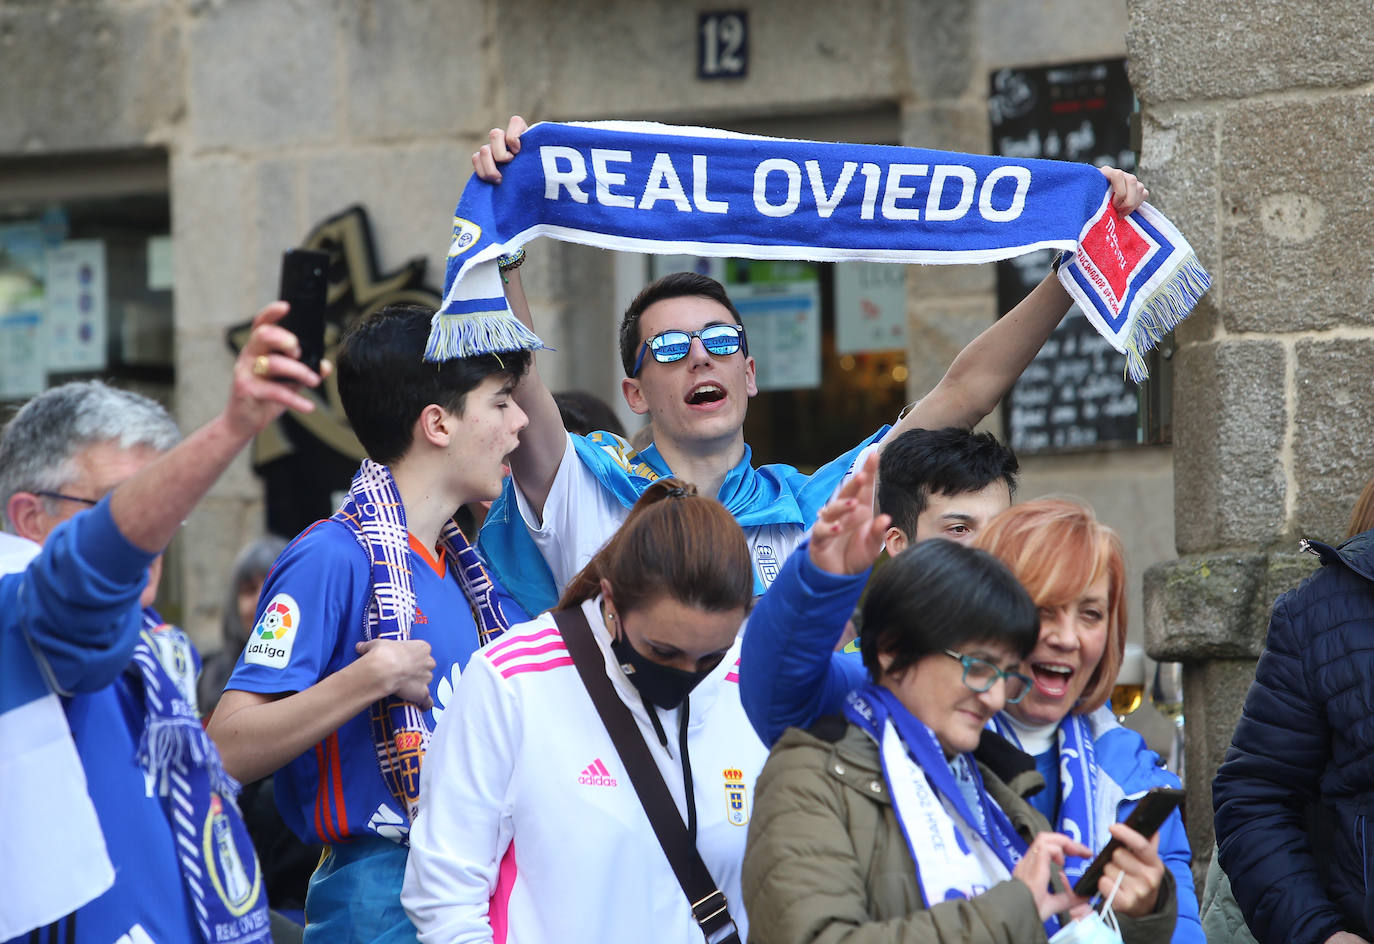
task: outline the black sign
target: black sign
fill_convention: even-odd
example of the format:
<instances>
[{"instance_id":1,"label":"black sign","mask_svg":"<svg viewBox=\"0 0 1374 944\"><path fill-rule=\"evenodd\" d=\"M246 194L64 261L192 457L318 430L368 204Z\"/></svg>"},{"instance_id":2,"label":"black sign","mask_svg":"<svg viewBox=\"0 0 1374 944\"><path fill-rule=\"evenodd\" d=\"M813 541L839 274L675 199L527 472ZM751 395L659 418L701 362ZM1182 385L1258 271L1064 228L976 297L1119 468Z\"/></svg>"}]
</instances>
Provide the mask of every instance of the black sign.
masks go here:
<instances>
[{"instance_id":1,"label":"black sign","mask_svg":"<svg viewBox=\"0 0 1374 944\"><path fill-rule=\"evenodd\" d=\"M991 75L989 109L995 154L1020 158L1045 158L1111 165L1134 172L1136 157L1130 145L1129 119L1135 105L1123 58L1048 67L998 70ZM1075 305L1009 393L1004 404L1007 441L1016 452L1033 453L1138 442L1138 395L1136 386L1124 378L1124 358L1105 341ZM1045 250L997 264L998 310L1008 312L1046 275L1054 253Z\"/></svg>"},{"instance_id":2,"label":"black sign","mask_svg":"<svg viewBox=\"0 0 1374 944\"><path fill-rule=\"evenodd\" d=\"M703 12L698 15L698 77L702 79L741 78L747 75L749 50L748 33L748 12L743 10Z\"/></svg>"}]
</instances>

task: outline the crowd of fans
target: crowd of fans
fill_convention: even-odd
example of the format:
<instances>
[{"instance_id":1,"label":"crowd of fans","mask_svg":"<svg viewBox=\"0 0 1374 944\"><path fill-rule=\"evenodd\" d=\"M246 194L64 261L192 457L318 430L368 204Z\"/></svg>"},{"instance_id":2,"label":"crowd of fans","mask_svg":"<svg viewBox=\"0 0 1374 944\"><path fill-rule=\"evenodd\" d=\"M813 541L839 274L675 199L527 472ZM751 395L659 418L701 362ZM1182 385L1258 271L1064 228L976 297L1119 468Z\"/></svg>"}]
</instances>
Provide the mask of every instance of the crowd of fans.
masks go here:
<instances>
[{"instance_id":1,"label":"crowd of fans","mask_svg":"<svg viewBox=\"0 0 1374 944\"><path fill-rule=\"evenodd\" d=\"M603 404L550 394L528 352L423 361L432 311L391 305L355 324L320 374L302 365L279 302L258 313L222 415L184 440L156 403L91 381L50 389L16 413L0 440L5 576L0 582L5 889L0 940L124 942L382 941L963 942L1203 942L1189 846L1178 811L1141 832L1125 823L1143 796L1181 785L1107 704L1126 643L1126 571L1120 538L1083 503L1056 497L1013 503L1018 462L992 435L974 433L1070 307L1054 275L960 353L938 385L897 420L808 476L786 465L753 467L742 430L756 370L740 315L720 283L681 272L650 283L628 307L620 333L626 402L653 430L632 446ZM1368 532L1313 549L1328 567L1276 606L1269 645L1216 790L1219 855L1241 923L1267 944L1368 938L1365 812L1371 782L1367 651L1359 636L1374 623L1374 544ZM365 458L338 512L287 542L269 538L245 548L228 579L221 650L206 659L153 609L162 548L239 449L331 370ZM519 149L518 119L473 156L478 175L495 182ZM1105 168L1118 208L1129 214L1145 196L1134 176ZM511 311L533 328L515 262L503 274ZM1111 843L1095 881L1090 864Z\"/></svg>"}]
</instances>

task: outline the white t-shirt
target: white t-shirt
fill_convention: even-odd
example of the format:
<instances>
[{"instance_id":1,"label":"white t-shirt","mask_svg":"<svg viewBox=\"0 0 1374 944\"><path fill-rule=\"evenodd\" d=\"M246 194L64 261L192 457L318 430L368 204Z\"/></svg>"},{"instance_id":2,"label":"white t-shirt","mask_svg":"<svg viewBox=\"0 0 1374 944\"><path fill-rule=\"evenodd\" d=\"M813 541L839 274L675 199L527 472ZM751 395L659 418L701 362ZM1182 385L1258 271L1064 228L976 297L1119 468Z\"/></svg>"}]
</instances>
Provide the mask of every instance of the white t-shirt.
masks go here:
<instances>
[{"instance_id":1,"label":"white t-shirt","mask_svg":"<svg viewBox=\"0 0 1374 944\"><path fill-rule=\"evenodd\" d=\"M518 486L514 489L519 513L533 540L549 567L557 587L562 588L588 563L625 520L630 512L583 462L569 435L560 465L545 501L542 523ZM809 520L805 525L786 524L764 525L743 528L755 565L756 589L760 593L770 585L785 561L801 542L812 524ZM867 455L867 448L859 457L860 462Z\"/></svg>"},{"instance_id":2,"label":"white t-shirt","mask_svg":"<svg viewBox=\"0 0 1374 944\"><path fill-rule=\"evenodd\" d=\"M474 655L458 686L457 699L437 727L422 770L421 811L413 826L402 900L424 943L503 939L511 944L556 941L595 944L703 944L701 933L610 738L580 678L550 614L515 627ZM738 642L689 696L688 744L697 813L697 850L725 896L743 941L748 934L739 879L755 780L768 754L746 719L738 695ZM615 689L631 712L685 821L686 797L677 735L680 709L658 712L670 744L661 744L641 698L613 658L597 599L582 604Z\"/></svg>"}]
</instances>

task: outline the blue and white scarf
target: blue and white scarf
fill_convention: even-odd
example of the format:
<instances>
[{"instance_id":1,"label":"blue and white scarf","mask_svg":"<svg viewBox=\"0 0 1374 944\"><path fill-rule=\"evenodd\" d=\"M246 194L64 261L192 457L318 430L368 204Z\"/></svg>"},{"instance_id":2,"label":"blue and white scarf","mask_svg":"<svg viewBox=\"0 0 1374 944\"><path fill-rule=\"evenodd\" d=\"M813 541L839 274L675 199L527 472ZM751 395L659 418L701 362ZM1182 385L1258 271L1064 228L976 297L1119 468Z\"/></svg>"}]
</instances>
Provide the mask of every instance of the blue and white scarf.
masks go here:
<instances>
[{"instance_id":1,"label":"blue and white scarf","mask_svg":"<svg viewBox=\"0 0 1374 944\"><path fill-rule=\"evenodd\" d=\"M716 496L743 528L776 525L810 526L823 503L827 502L863 448L885 435L889 427L885 426L849 452L808 476L782 463L753 468L751 448L746 444L741 460L729 471ZM531 614L555 608L561 591L516 508L513 479L506 479L502 494L489 511L481 533L480 548L504 587ZM627 441L606 431L571 437L579 459L628 512L653 481L673 474L653 443L637 453ZM767 584L755 573L756 594L763 594Z\"/></svg>"},{"instance_id":2,"label":"blue and white scarf","mask_svg":"<svg viewBox=\"0 0 1374 944\"><path fill-rule=\"evenodd\" d=\"M204 944L270 944L271 936L262 872L236 802L240 786L223 770L217 750L201 725L195 697L197 657L189 640L180 628L163 623L153 610L145 609L142 628L129 671L141 685L147 716L136 759L144 771L147 796L159 795L176 838L176 853Z\"/></svg>"},{"instance_id":3,"label":"blue and white scarf","mask_svg":"<svg viewBox=\"0 0 1374 944\"><path fill-rule=\"evenodd\" d=\"M970 755L961 754L948 761L934 733L902 705L893 692L869 682L849 694L845 709L846 718L873 737L879 745L884 777L896 816L913 857L927 906L958 898L972 898L1009 877L1028 847L1006 815L987 794L979 770Z\"/></svg>"},{"instance_id":4,"label":"blue and white scarf","mask_svg":"<svg viewBox=\"0 0 1374 944\"><path fill-rule=\"evenodd\" d=\"M409 640L417 606L409 560L409 538L403 501L388 467L364 458L342 505L332 518L346 526L370 561L371 597L362 629L365 639ZM400 810L405 811L409 824L418 813L420 767L432 734L420 708L393 695L375 703L369 715L381 773ZM509 625L483 564L451 519L443 528L439 542L472 610L480 647L500 635ZM400 841L408 843L408 828Z\"/></svg>"},{"instance_id":5,"label":"blue and white scarf","mask_svg":"<svg viewBox=\"0 0 1374 944\"><path fill-rule=\"evenodd\" d=\"M808 142L642 122L543 123L524 132L520 155L504 167L500 185L470 179L456 208L447 263L444 304L435 321L425 358L435 360L544 345L507 311L496 259L540 235L614 250L770 259L948 264L988 263L1047 247L1064 251L1059 280L1114 348L1128 356L1127 372L1138 381L1147 375L1142 355L1189 313L1210 282L1187 242L1165 217L1147 204L1125 217L1112 207L1110 185L1096 168L1086 165L898 147Z\"/></svg>"},{"instance_id":6,"label":"blue and white scarf","mask_svg":"<svg viewBox=\"0 0 1374 944\"><path fill-rule=\"evenodd\" d=\"M1061 721L1055 732L1059 770L1059 812L1054 826L1055 831L1063 834L1093 850L1099 850L1106 844L1110 823L1099 825L1093 811L1097 810L1096 785L1096 757L1092 731L1086 716L1070 713ZM1070 885L1076 884L1091 860L1067 855L1064 870ZM1023 747L1013 727L1000 712L992 721L993 729L1019 748Z\"/></svg>"}]
</instances>

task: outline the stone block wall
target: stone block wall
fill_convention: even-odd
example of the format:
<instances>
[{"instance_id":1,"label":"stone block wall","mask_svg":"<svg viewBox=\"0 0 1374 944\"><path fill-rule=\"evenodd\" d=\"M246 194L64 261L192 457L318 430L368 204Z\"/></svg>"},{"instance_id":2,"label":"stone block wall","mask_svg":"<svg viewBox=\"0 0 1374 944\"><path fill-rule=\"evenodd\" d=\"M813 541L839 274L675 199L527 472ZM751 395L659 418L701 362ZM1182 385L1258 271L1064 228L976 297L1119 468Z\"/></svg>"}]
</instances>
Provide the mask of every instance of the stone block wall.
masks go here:
<instances>
[{"instance_id":1,"label":"stone block wall","mask_svg":"<svg viewBox=\"0 0 1374 944\"><path fill-rule=\"evenodd\" d=\"M1128 0L1130 70L1143 111L1142 175L1159 191L1158 206L1183 227L1213 278L1212 289L1194 317L1176 332L1174 457L1177 560L1157 565L1146 578L1146 622L1150 654L1185 662L1189 832L1202 868L1212 846L1210 783L1241 710L1273 600L1311 570L1316 560L1297 551L1300 537L1339 540L1357 492L1374 473L1374 335L1371 329L1374 262L1369 217L1352 206L1351 194L1369 172L1366 138L1373 98L1374 40L1361 24L1368 4L1347 0L1314 5L1276 0L1200 4L1178 0Z\"/></svg>"}]
</instances>

